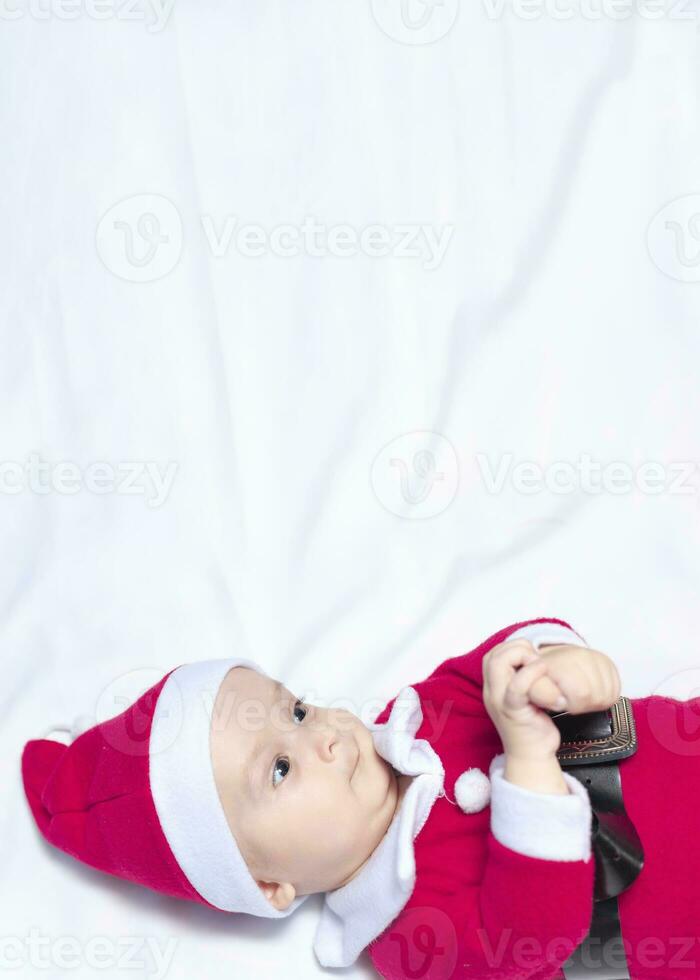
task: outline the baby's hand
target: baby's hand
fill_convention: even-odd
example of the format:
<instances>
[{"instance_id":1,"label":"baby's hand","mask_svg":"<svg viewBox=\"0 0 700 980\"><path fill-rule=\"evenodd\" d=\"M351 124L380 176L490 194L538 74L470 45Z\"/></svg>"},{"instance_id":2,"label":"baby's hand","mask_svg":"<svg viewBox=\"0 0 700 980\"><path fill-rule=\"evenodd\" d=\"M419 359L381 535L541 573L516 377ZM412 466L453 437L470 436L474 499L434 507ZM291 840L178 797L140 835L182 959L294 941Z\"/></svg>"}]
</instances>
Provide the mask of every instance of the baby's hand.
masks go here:
<instances>
[{"instance_id":1,"label":"baby's hand","mask_svg":"<svg viewBox=\"0 0 700 980\"><path fill-rule=\"evenodd\" d=\"M530 689L530 698L534 703L551 710L558 708L551 697L553 689L565 697L567 703L560 710L567 710L571 715L607 709L619 699L621 692L621 680L616 665L607 655L593 649L569 645L556 645L542 648L538 657L547 663L546 677L537 680Z\"/></svg>"},{"instance_id":2,"label":"baby's hand","mask_svg":"<svg viewBox=\"0 0 700 980\"><path fill-rule=\"evenodd\" d=\"M561 692L547 676L554 654L538 654L527 640L512 640L497 645L483 657L483 702L498 732L506 754L510 757L522 760L539 760L554 756L561 743L561 735L556 725L543 709L532 702L531 689L540 683L540 700L548 699L552 706Z\"/></svg>"},{"instance_id":3,"label":"baby's hand","mask_svg":"<svg viewBox=\"0 0 700 980\"><path fill-rule=\"evenodd\" d=\"M499 733L506 752L520 758L538 758L556 752L561 742L559 730L543 709L577 714L607 709L619 699L621 692L621 680L616 666L608 656L594 649L568 645L546 646L538 653L527 640L512 640L494 647L483 659L484 703ZM566 702L563 706L557 700L563 696Z\"/></svg>"}]
</instances>

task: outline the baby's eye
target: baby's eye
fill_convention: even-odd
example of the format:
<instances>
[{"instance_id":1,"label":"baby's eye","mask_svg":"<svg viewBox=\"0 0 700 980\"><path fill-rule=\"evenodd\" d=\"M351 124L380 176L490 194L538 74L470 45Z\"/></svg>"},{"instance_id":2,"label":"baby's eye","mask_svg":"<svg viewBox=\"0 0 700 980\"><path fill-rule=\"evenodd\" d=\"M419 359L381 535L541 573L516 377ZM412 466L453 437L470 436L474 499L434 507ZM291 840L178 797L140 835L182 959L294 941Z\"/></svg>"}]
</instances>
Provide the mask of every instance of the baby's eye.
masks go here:
<instances>
[{"instance_id":1,"label":"baby's eye","mask_svg":"<svg viewBox=\"0 0 700 980\"><path fill-rule=\"evenodd\" d=\"M272 769L272 786L278 786L280 784L289 771L289 760L286 756L282 755L277 759L275 759L275 763ZM282 775L282 779L275 780L275 776L277 773L277 767L281 765L284 769Z\"/></svg>"},{"instance_id":2,"label":"baby's eye","mask_svg":"<svg viewBox=\"0 0 700 980\"><path fill-rule=\"evenodd\" d=\"M278 767L281 763L286 769L282 776L283 779L287 774L290 768L289 760L285 757L278 757L275 761L273 768L273 772L272 777L273 787L277 786L281 780L275 782L275 775L278 771ZM303 699L298 699L295 703L293 711L295 718L297 710L301 710L303 713L301 720L302 722L305 718L308 710Z\"/></svg>"},{"instance_id":3,"label":"baby's eye","mask_svg":"<svg viewBox=\"0 0 700 980\"><path fill-rule=\"evenodd\" d=\"M307 713L308 713L308 709L305 705L304 698L298 699L295 703L293 714L295 713L300 706L303 713L301 720L302 722L305 718Z\"/></svg>"}]
</instances>

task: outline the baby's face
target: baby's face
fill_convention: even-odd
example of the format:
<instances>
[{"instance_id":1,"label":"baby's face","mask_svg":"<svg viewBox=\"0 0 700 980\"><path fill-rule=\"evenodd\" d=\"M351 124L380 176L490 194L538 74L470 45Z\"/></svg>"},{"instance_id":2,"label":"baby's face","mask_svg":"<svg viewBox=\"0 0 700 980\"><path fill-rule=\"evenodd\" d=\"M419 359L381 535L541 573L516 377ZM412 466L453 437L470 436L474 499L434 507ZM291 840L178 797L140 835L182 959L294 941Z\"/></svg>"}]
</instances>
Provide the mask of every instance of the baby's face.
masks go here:
<instances>
[{"instance_id":1,"label":"baby's face","mask_svg":"<svg viewBox=\"0 0 700 980\"><path fill-rule=\"evenodd\" d=\"M345 709L327 709L300 702L288 688L248 667L234 667L228 672L217 694L211 725L210 745L215 781L228 823L251 872L271 904L282 911L298 896L340 888L365 863L388 829L400 798L396 771L376 751L371 733L358 717Z\"/></svg>"}]
</instances>

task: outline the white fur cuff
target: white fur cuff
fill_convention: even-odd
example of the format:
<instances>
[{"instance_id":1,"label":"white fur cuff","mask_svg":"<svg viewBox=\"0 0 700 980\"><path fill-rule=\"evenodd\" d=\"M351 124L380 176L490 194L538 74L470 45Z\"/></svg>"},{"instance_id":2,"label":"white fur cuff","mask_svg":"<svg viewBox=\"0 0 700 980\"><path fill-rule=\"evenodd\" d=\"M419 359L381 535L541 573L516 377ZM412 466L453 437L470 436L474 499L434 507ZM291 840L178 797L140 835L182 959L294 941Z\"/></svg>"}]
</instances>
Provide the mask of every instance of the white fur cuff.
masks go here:
<instances>
[{"instance_id":1,"label":"white fur cuff","mask_svg":"<svg viewBox=\"0 0 700 980\"><path fill-rule=\"evenodd\" d=\"M501 753L492 760L489 771L491 783L491 829L494 836L500 843L514 851L534 858L565 861L588 860L591 853L592 807L586 789L577 779L566 772L561 773L570 790L567 795L532 791L504 779L505 754Z\"/></svg>"}]
</instances>

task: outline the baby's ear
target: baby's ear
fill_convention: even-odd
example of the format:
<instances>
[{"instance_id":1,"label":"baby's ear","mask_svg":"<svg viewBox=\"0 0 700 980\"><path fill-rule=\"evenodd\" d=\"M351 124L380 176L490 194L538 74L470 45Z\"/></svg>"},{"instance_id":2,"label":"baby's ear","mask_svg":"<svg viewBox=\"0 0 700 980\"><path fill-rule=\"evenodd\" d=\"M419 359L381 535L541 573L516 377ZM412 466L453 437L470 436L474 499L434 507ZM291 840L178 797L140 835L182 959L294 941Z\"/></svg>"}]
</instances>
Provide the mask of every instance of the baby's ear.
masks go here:
<instances>
[{"instance_id":1,"label":"baby's ear","mask_svg":"<svg viewBox=\"0 0 700 980\"><path fill-rule=\"evenodd\" d=\"M293 885L289 883L283 883L269 882L258 880L257 883L267 900L279 911L284 911L289 907L296 897L296 891Z\"/></svg>"}]
</instances>

